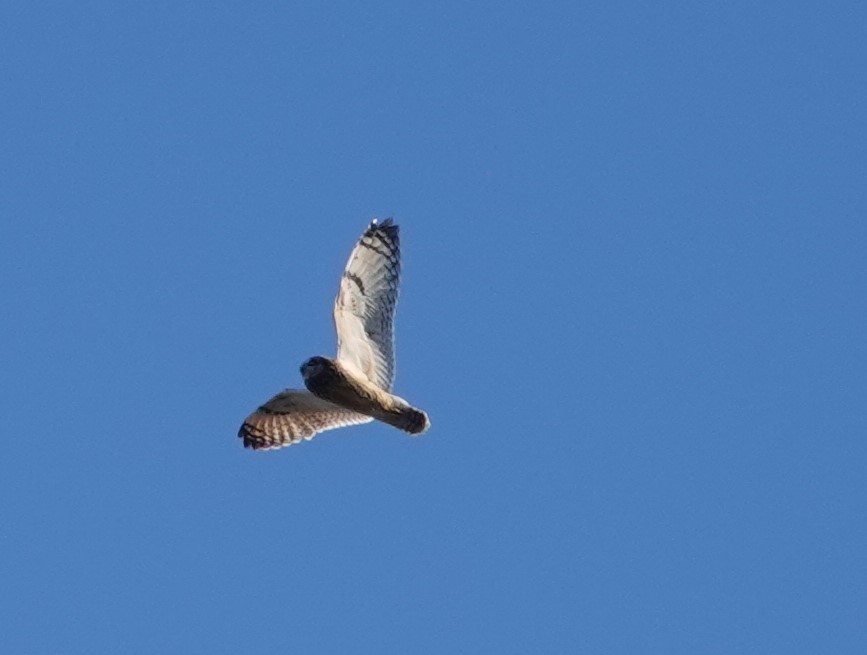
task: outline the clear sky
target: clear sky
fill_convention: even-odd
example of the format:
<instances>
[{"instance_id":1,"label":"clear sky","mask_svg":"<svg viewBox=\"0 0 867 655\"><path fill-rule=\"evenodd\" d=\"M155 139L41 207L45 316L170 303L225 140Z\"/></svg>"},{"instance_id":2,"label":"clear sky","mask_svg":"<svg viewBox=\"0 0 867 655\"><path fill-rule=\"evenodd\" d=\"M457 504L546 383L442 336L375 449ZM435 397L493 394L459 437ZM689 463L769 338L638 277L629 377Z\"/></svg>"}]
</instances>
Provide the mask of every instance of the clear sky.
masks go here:
<instances>
[{"instance_id":1,"label":"clear sky","mask_svg":"<svg viewBox=\"0 0 867 655\"><path fill-rule=\"evenodd\" d=\"M867 89L864 3L437 2L430 3L12 2L0 8L0 409L4 454L0 461L0 649L5 653L867 653ZM302 386L298 365L310 355L335 353L331 305L348 251L374 215L401 224L405 273L397 316L397 392L428 412L434 427L418 440L379 424L347 428L279 452L244 450L235 434L248 412L282 388Z\"/></svg>"}]
</instances>

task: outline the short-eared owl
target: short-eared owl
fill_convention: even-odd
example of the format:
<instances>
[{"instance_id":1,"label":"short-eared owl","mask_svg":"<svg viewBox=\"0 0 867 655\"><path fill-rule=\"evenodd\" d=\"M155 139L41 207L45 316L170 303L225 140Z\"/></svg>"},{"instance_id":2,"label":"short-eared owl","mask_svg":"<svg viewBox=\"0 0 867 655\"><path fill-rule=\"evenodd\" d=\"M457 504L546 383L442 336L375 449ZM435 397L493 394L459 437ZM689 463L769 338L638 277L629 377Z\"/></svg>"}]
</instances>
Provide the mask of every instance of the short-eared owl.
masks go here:
<instances>
[{"instance_id":1,"label":"short-eared owl","mask_svg":"<svg viewBox=\"0 0 867 655\"><path fill-rule=\"evenodd\" d=\"M374 219L361 237L351 253L342 277L333 312L338 341L336 359L314 356L302 364L301 371L307 391L288 389L275 396L247 417L239 431L245 447L257 449L275 449L309 439L322 431L377 419L414 435L423 433L431 425L427 414L391 393L395 372L393 321L398 292L400 269L399 227L389 219L379 223Z\"/></svg>"}]
</instances>

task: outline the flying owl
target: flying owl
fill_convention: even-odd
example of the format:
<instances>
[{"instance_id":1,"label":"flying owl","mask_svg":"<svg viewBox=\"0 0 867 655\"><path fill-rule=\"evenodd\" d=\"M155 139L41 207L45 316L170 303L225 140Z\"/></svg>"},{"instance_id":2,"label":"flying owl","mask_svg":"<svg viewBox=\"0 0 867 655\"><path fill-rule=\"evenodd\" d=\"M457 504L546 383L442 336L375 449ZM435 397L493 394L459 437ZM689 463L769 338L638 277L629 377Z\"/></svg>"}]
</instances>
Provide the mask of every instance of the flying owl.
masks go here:
<instances>
[{"instance_id":1,"label":"flying owl","mask_svg":"<svg viewBox=\"0 0 867 655\"><path fill-rule=\"evenodd\" d=\"M379 420L413 435L424 433L431 426L427 414L391 392L395 374L393 322L398 293L400 268L399 228L390 218L380 223L374 218L352 251L342 276L333 311L338 344L336 359L314 356L303 363L300 369L308 391L291 389L279 393L247 417L238 433L245 446L257 449L275 449L310 439L319 432L345 426Z\"/></svg>"}]
</instances>

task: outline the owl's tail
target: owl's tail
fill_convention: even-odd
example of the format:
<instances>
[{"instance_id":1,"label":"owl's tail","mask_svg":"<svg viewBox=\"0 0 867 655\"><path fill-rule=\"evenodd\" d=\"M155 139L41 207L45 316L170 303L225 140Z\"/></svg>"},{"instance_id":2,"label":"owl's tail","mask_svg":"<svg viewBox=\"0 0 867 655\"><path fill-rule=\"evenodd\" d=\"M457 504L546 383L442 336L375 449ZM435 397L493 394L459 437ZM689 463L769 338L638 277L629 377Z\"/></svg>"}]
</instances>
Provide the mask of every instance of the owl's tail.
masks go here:
<instances>
[{"instance_id":1,"label":"owl's tail","mask_svg":"<svg viewBox=\"0 0 867 655\"><path fill-rule=\"evenodd\" d=\"M412 435L418 435L424 433L430 426L430 421L428 415L423 411L408 405L397 408L381 415L377 415L376 418L384 422L408 433Z\"/></svg>"}]
</instances>

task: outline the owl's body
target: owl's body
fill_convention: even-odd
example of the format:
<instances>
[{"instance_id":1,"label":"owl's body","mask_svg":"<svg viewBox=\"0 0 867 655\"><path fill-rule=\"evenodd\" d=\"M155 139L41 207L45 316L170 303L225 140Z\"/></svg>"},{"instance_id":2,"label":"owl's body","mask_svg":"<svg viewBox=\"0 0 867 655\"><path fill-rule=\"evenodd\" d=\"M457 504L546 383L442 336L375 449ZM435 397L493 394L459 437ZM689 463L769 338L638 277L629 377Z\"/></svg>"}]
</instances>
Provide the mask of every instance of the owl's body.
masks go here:
<instances>
[{"instance_id":1,"label":"owl's body","mask_svg":"<svg viewBox=\"0 0 867 655\"><path fill-rule=\"evenodd\" d=\"M429 426L429 419L425 413L409 405L406 401L375 386L366 379L338 361L322 357L313 357L302 366L302 373L305 384L310 392L322 399L342 407L379 420L411 434L422 434Z\"/></svg>"},{"instance_id":2,"label":"owl's body","mask_svg":"<svg viewBox=\"0 0 867 655\"><path fill-rule=\"evenodd\" d=\"M312 357L302 365L301 370L308 391L287 390L275 396L248 417L238 431L246 446L256 449L274 449L309 439L319 432L343 426L379 420L411 434L421 434L431 425L427 415L391 392L395 372L393 323L400 273L400 256L398 227L389 219L380 224L374 219L353 250L343 274L334 307L334 320L338 338L337 358Z\"/></svg>"}]
</instances>

